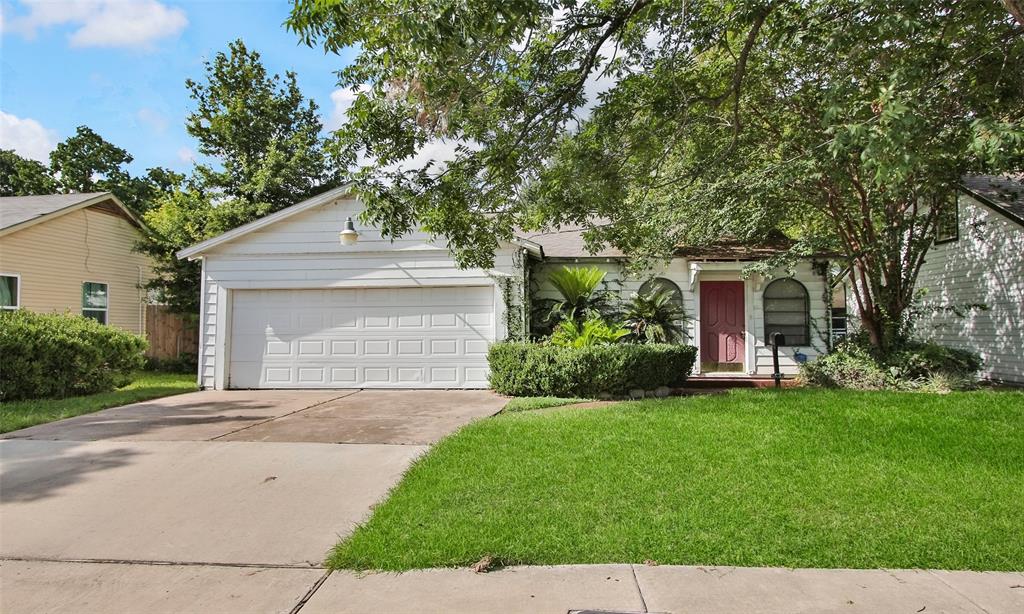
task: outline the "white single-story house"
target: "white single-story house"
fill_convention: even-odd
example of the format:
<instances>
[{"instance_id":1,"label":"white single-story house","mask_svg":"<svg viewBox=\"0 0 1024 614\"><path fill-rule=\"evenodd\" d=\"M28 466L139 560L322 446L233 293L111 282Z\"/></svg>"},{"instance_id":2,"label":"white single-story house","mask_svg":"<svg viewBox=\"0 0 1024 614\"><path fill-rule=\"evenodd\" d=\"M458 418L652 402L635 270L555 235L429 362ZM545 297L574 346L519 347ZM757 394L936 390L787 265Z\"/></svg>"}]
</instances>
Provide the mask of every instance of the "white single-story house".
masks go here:
<instances>
[{"instance_id":1,"label":"white single-story house","mask_svg":"<svg viewBox=\"0 0 1024 614\"><path fill-rule=\"evenodd\" d=\"M564 229L522 237L498 249L493 270L458 269L446 246L420 232L393 241L383 238L377 229L355 227L359 238L339 239L349 217L358 221L361 205L345 188L337 188L183 250L178 257L202 260L202 292L200 322L199 383L203 388L482 388L488 385L487 349L492 341L521 337L529 326L529 297L552 295L544 275L554 267L593 264L607 271L605 283L624 297L650 283L676 289L689 317L687 334L700 351L698 369L750 376L767 376L773 372L771 350L767 341L772 332L782 332L787 340L780 360L784 373L796 373L798 361L812 359L826 350L830 333L829 296L825 263L801 262L792 277L783 270L772 276L742 275L743 268L766 252L730 245L704 250L682 250L666 264L641 276L628 275L623 255L613 250L587 254L579 229Z\"/></svg>"},{"instance_id":2,"label":"white single-story house","mask_svg":"<svg viewBox=\"0 0 1024 614\"><path fill-rule=\"evenodd\" d=\"M916 325L916 334L946 346L970 349L979 353L983 361L982 376L992 380L1024 385L1024 176L966 176L962 181L953 215L943 224L920 272L916 287L924 292L921 302L922 314Z\"/></svg>"}]
</instances>

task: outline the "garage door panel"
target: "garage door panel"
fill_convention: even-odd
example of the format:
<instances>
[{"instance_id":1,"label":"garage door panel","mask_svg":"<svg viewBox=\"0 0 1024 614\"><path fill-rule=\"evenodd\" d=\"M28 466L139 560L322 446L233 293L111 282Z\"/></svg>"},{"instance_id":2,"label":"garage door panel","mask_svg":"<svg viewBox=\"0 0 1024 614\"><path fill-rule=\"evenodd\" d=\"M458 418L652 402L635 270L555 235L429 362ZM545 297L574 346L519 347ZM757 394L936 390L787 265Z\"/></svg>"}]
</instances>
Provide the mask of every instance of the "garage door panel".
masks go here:
<instances>
[{"instance_id":1,"label":"garage door panel","mask_svg":"<svg viewBox=\"0 0 1024 614\"><path fill-rule=\"evenodd\" d=\"M229 386L241 388L270 387L487 387L486 353L494 336L493 287L457 287L453 288L389 288L309 290L240 290L234 291Z\"/></svg>"}]
</instances>

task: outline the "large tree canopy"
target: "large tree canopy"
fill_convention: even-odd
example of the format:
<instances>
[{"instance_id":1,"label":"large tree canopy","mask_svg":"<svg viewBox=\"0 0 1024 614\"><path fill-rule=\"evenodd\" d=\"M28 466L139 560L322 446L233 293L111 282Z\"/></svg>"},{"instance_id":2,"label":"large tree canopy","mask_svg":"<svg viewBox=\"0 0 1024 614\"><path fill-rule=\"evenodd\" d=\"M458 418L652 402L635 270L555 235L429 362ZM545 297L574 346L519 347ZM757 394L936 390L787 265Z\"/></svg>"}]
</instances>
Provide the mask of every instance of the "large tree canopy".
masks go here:
<instances>
[{"instance_id":1,"label":"large tree canopy","mask_svg":"<svg viewBox=\"0 0 1024 614\"><path fill-rule=\"evenodd\" d=\"M185 122L188 132L199 141L199 153L216 158L217 166L198 164L196 168L198 180L205 190L252 203L267 203L272 211L293 204L331 182L332 176L323 150L322 125L315 102L306 98L298 87L295 73L287 71L283 79L278 75L268 76L257 52L248 49L240 39L230 43L227 53L219 53L205 65L206 79L202 81L186 80L186 86L196 106Z\"/></svg>"},{"instance_id":2,"label":"large tree canopy","mask_svg":"<svg viewBox=\"0 0 1024 614\"><path fill-rule=\"evenodd\" d=\"M319 44L330 52L357 45L357 59L339 73L341 84L358 92L346 124L337 134L338 157L356 170L351 174L368 208L366 220L397 236L420 225L449 239L463 265L489 265L495 246L518 226L603 222L588 234L595 243L610 242L637 256L665 255L680 242L705 242L727 235L752 242L778 228L798 239L795 253L837 249L853 266L856 296L866 330L880 349L895 335L913 299L914 282L951 189L964 173L1020 170L1024 163L1024 28L1011 13L1017 2L905 0L836 0L736 2L631 0L565 1L297 0L288 24L307 44ZM420 163L439 141L454 146L454 154L441 163Z\"/></svg>"},{"instance_id":3,"label":"large tree canopy","mask_svg":"<svg viewBox=\"0 0 1024 614\"><path fill-rule=\"evenodd\" d=\"M186 119L186 130L198 140L198 151L211 159L211 163L199 163L184 189L167 194L144 216L151 233L138 247L154 259L157 276L146 286L174 311L191 316L197 315L200 284L199 263L177 260L176 251L301 201L338 184L338 178L324 150L324 138L316 104L301 93L294 73L268 75L257 52L248 49L240 39L230 43L227 53L219 53L205 65L205 80L185 82L195 107Z\"/></svg>"}]
</instances>

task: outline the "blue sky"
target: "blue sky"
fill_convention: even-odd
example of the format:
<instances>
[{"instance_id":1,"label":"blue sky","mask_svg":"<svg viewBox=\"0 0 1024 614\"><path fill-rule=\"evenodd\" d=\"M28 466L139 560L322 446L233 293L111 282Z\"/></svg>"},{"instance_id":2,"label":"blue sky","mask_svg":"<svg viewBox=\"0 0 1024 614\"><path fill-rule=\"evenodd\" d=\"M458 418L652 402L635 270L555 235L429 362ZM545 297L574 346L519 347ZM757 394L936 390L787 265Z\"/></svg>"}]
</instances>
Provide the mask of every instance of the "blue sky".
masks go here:
<instances>
[{"instance_id":1,"label":"blue sky","mask_svg":"<svg viewBox=\"0 0 1024 614\"><path fill-rule=\"evenodd\" d=\"M136 158L130 170L136 174L153 165L188 171L197 145L182 127L191 105L183 83L187 77L199 80L203 75L203 61L226 49L229 42L239 37L260 53L269 73L295 70L304 93L316 101L327 124L336 126L348 96L337 89L335 73L350 57L324 54L321 50L304 47L282 25L291 5L287 1L145 0L0 1L4 12L0 45L0 145L41 160L55 144L73 133L78 125L88 125L111 142L128 150Z\"/></svg>"}]
</instances>

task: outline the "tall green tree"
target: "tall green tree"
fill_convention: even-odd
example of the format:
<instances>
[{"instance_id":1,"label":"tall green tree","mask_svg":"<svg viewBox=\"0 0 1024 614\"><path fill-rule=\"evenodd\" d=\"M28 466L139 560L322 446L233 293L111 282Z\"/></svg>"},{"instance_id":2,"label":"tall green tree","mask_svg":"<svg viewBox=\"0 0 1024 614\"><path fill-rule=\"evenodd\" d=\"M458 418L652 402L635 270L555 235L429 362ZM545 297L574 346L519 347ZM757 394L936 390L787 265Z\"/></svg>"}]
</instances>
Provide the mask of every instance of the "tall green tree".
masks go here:
<instances>
[{"instance_id":1,"label":"tall green tree","mask_svg":"<svg viewBox=\"0 0 1024 614\"><path fill-rule=\"evenodd\" d=\"M20 156L12 150L0 149L0 196L22 196L53 193L57 191L57 184L51 175L47 166L35 160L27 159Z\"/></svg>"},{"instance_id":2,"label":"tall green tree","mask_svg":"<svg viewBox=\"0 0 1024 614\"><path fill-rule=\"evenodd\" d=\"M826 248L841 252L852 267L861 322L880 352L898 340L913 298L914 283L956 182L964 173L1019 171L1024 165L1024 27L1010 13L1017 2L913 0L760 0L730 3L664 0L457 2L450 0L297 0L288 24L306 42L333 52L354 45L359 51L355 61L339 73L341 84L358 92L346 125L337 133L339 149L368 208L366 218L396 236L421 225L450 239L463 265L490 265L495 246L517 227L608 220L587 232L593 244L611 243L636 256L665 256L680 242L701 243L728 235L753 242L780 228L797 238L794 256ZM439 142L456 144L451 159L421 164L418 157Z\"/></svg>"},{"instance_id":3,"label":"tall green tree","mask_svg":"<svg viewBox=\"0 0 1024 614\"><path fill-rule=\"evenodd\" d=\"M283 208L336 184L336 177L331 173L321 133L323 128L317 105L301 93L294 72L288 71L283 78L278 75L268 76L258 53L248 49L240 39L230 43L228 53L219 53L205 64L205 81L186 80L186 86L196 107L186 120L187 131L199 141L199 152L216 160L217 166L202 164L196 166L197 182L205 191L250 203L268 203L272 211Z\"/></svg>"},{"instance_id":4,"label":"tall green tree","mask_svg":"<svg viewBox=\"0 0 1024 614\"><path fill-rule=\"evenodd\" d=\"M64 193L109 191L119 198L128 208L140 215L149 209L159 196L180 186L184 180L184 175L159 167L148 169L146 175L132 176L127 167L135 159L128 151L111 143L89 127L84 125L78 127L75 134L58 144L51 153L49 172L57 187L46 192L58 191Z\"/></svg>"},{"instance_id":5,"label":"tall green tree","mask_svg":"<svg viewBox=\"0 0 1024 614\"><path fill-rule=\"evenodd\" d=\"M175 312L192 316L198 313L200 284L198 263L179 261L175 254L181 249L288 206L337 185L339 176L325 151L325 141L317 105L302 94L295 73L269 76L258 54L238 40L205 64L205 80L185 82L195 106L185 122L188 132L198 140L198 151L214 162L197 164L185 187L158 199L156 206L144 216L151 233L138 247L154 259L157 274L147 287Z\"/></svg>"}]
</instances>

